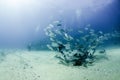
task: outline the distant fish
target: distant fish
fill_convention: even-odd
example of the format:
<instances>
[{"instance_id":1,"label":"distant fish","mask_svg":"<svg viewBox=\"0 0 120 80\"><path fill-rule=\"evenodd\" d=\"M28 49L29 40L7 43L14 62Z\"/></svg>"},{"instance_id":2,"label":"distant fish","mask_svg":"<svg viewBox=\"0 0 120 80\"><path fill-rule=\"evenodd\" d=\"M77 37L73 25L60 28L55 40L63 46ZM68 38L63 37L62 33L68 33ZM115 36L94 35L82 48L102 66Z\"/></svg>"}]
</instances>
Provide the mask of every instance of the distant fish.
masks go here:
<instances>
[{"instance_id":1,"label":"distant fish","mask_svg":"<svg viewBox=\"0 0 120 80\"><path fill-rule=\"evenodd\" d=\"M114 33L111 34L113 38L114 37L120 37L120 32L119 32L115 30Z\"/></svg>"},{"instance_id":2,"label":"distant fish","mask_svg":"<svg viewBox=\"0 0 120 80\"><path fill-rule=\"evenodd\" d=\"M50 35L48 34L53 32L51 30L54 26L52 24L48 24L50 25L48 26L43 30L46 32L46 35ZM35 29L38 30L40 28Z\"/></svg>"},{"instance_id":3,"label":"distant fish","mask_svg":"<svg viewBox=\"0 0 120 80\"><path fill-rule=\"evenodd\" d=\"M109 33L104 34L105 37L110 37L112 35Z\"/></svg>"},{"instance_id":4,"label":"distant fish","mask_svg":"<svg viewBox=\"0 0 120 80\"><path fill-rule=\"evenodd\" d=\"M50 25L46 28L53 28L55 26L51 24L48 24Z\"/></svg>"},{"instance_id":5,"label":"distant fish","mask_svg":"<svg viewBox=\"0 0 120 80\"><path fill-rule=\"evenodd\" d=\"M83 29L88 30L87 26L86 28Z\"/></svg>"},{"instance_id":6,"label":"distant fish","mask_svg":"<svg viewBox=\"0 0 120 80\"><path fill-rule=\"evenodd\" d=\"M63 42L59 41L55 41L59 44L63 44Z\"/></svg>"},{"instance_id":7,"label":"distant fish","mask_svg":"<svg viewBox=\"0 0 120 80\"><path fill-rule=\"evenodd\" d=\"M61 35L65 33L65 30L63 29L58 29L60 30L56 30L56 33Z\"/></svg>"},{"instance_id":8,"label":"distant fish","mask_svg":"<svg viewBox=\"0 0 120 80\"><path fill-rule=\"evenodd\" d=\"M102 36L99 36L99 39L107 38L106 37Z\"/></svg>"},{"instance_id":9,"label":"distant fish","mask_svg":"<svg viewBox=\"0 0 120 80\"><path fill-rule=\"evenodd\" d=\"M77 32L82 33L84 32L80 30Z\"/></svg>"},{"instance_id":10,"label":"distant fish","mask_svg":"<svg viewBox=\"0 0 120 80\"><path fill-rule=\"evenodd\" d=\"M60 21L54 21L54 23L53 21L54 25L58 26L62 26L62 25Z\"/></svg>"},{"instance_id":11,"label":"distant fish","mask_svg":"<svg viewBox=\"0 0 120 80\"><path fill-rule=\"evenodd\" d=\"M85 37L81 37L82 40L86 41L86 38Z\"/></svg>"},{"instance_id":12,"label":"distant fish","mask_svg":"<svg viewBox=\"0 0 120 80\"><path fill-rule=\"evenodd\" d=\"M61 21L54 21L53 24L56 24L60 22Z\"/></svg>"},{"instance_id":13,"label":"distant fish","mask_svg":"<svg viewBox=\"0 0 120 80\"><path fill-rule=\"evenodd\" d=\"M56 25L58 26L62 26L62 24L60 23L58 24Z\"/></svg>"},{"instance_id":14,"label":"distant fish","mask_svg":"<svg viewBox=\"0 0 120 80\"><path fill-rule=\"evenodd\" d=\"M100 36L99 39L107 40L111 37L108 35L103 35L105 36Z\"/></svg>"},{"instance_id":15,"label":"distant fish","mask_svg":"<svg viewBox=\"0 0 120 80\"><path fill-rule=\"evenodd\" d=\"M83 37L81 38L85 41L88 41L90 38L90 36L88 35L86 35Z\"/></svg>"},{"instance_id":16,"label":"distant fish","mask_svg":"<svg viewBox=\"0 0 120 80\"><path fill-rule=\"evenodd\" d=\"M48 35L48 36L53 37L55 37L57 35L51 31L50 31Z\"/></svg>"},{"instance_id":17,"label":"distant fish","mask_svg":"<svg viewBox=\"0 0 120 80\"><path fill-rule=\"evenodd\" d=\"M98 32L101 34L103 34L103 32L101 31Z\"/></svg>"},{"instance_id":18,"label":"distant fish","mask_svg":"<svg viewBox=\"0 0 120 80\"><path fill-rule=\"evenodd\" d=\"M95 33L91 32L90 31L90 35L96 37L97 35Z\"/></svg>"},{"instance_id":19,"label":"distant fish","mask_svg":"<svg viewBox=\"0 0 120 80\"><path fill-rule=\"evenodd\" d=\"M92 31L88 32L93 35L94 33L95 32L90 32Z\"/></svg>"},{"instance_id":20,"label":"distant fish","mask_svg":"<svg viewBox=\"0 0 120 80\"><path fill-rule=\"evenodd\" d=\"M56 30L55 32L60 35L62 35L61 31L60 30Z\"/></svg>"}]
</instances>

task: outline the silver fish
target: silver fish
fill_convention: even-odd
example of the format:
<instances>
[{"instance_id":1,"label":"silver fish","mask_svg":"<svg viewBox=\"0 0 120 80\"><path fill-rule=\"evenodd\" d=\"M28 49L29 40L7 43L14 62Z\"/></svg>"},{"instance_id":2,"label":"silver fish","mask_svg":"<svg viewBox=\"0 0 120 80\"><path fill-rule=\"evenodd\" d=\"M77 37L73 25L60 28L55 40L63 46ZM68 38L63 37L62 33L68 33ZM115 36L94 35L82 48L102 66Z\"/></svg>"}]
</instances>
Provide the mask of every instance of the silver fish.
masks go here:
<instances>
[{"instance_id":1,"label":"silver fish","mask_svg":"<svg viewBox=\"0 0 120 80\"><path fill-rule=\"evenodd\" d=\"M56 26L62 26L61 21L55 21L52 23Z\"/></svg>"},{"instance_id":2,"label":"silver fish","mask_svg":"<svg viewBox=\"0 0 120 80\"><path fill-rule=\"evenodd\" d=\"M49 45L46 46L51 50L55 50Z\"/></svg>"},{"instance_id":3,"label":"silver fish","mask_svg":"<svg viewBox=\"0 0 120 80\"><path fill-rule=\"evenodd\" d=\"M86 28L83 29L88 30L87 26Z\"/></svg>"},{"instance_id":4,"label":"silver fish","mask_svg":"<svg viewBox=\"0 0 120 80\"><path fill-rule=\"evenodd\" d=\"M60 35L64 34L65 32L65 30L63 29L58 29L60 30L56 30L55 32Z\"/></svg>"},{"instance_id":5,"label":"silver fish","mask_svg":"<svg viewBox=\"0 0 120 80\"><path fill-rule=\"evenodd\" d=\"M50 29L54 27L54 25L50 24L49 25L47 28L51 28Z\"/></svg>"},{"instance_id":6,"label":"silver fish","mask_svg":"<svg viewBox=\"0 0 120 80\"><path fill-rule=\"evenodd\" d=\"M103 34L103 32L101 31L98 32L101 34Z\"/></svg>"},{"instance_id":7,"label":"silver fish","mask_svg":"<svg viewBox=\"0 0 120 80\"><path fill-rule=\"evenodd\" d=\"M50 37L51 42L52 41L55 41L55 39Z\"/></svg>"},{"instance_id":8,"label":"silver fish","mask_svg":"<svg viewBox=\"0 0 120 80\"><path fill-rule=\"evenodd\" d=\"M52 41L51 46L56 47L60 46L57 44L59 43L54 42L53 43Z\"/></svg>"},{"instance_id":9,"label":"silver fish","mask_svg":"<svg viewBox=\"0 0 120 80\"><path fill-rule=\"evenodd\" d=\"M65 36L64 39L68 41L73 40L73 37L72 37L66 33L63 35Z\"/></svg>"},{"instance_id":10,"label":"silver fish","mask_svg":"<svg viewBox=\"0 0 120 80\"><path fill-rule=\"evenodd\" d=\"M84 32L80 30L77 32L82 33Z\"/></svg>"},{"instance_id":11,"label":"silver fish","mask_svg":"<svg viewBox=\"0 0 120 80\"><path fill-rule=\"evenodd\" d=\"M51 31L50 31L48 35L48 36L53 37L55 37L57 35Z\"/></svg>"}]
</instances>

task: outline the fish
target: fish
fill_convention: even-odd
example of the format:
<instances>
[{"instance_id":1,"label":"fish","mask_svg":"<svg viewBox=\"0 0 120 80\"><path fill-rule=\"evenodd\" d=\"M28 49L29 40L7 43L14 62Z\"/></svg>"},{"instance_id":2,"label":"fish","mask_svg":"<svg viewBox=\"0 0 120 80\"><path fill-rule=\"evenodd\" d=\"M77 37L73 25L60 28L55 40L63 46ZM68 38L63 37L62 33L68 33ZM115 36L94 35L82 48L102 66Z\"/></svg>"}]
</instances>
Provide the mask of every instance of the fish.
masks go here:
<instances>
[{"instance_id":1,"label":"fish","mask_svg":"<svg viewBox=\"0 0 120 80\"><path fill-rule=\"evenodd\" d=\"M91 32L90 35L94 37L98 36L94 33L92 32Z\"/></svg>"},{"instance_id":2,"label":"fish","mask_svg":"<svg viewBox=\"0 0 120 80\"><path fill-rule=\"evenodd\" d=\"M61 21L54 21L53 23L54 25L59 27L62 26Z\"/></svg>"},{"instance_id":3,"label":"fish","mask_svg":"<svg viewBox=\"0 0 120 80\"><path fill-rule=\"evenodd\" d=\"M55 26L51 24L48 25L50 26L48 26L43 30L46 32L51 31L51 29Z\"/></svg>"},{"instance_id":4,"label":"fish","mask_svg":"<svg viewBox=\"0 0 120 80\"><path fill-rule=\"evenodd\" d=\"M58 47L60 45L58 43L54 42L52 42L51 45L53 47Z\"/></svg>"},{"instance_id":5,"label":"fish","mask_svg":"<svg viewBox=\"0 0 120 80\"><path fill-rule=\"evenodd\" d=\"M54 32L60 35L62 35L62 34L60 30L57 30Z\"/></svg>"},{"instance_id":6,"label":"fish","mask_svg":"<svg viewBox=\"0 0 120 80\"><path fill-rule=\"evenodd\" d=\"M60 22L61 21L54 21L53 24L56 24Z\"/></svg>"},{"instance_id":7,"label":"fish","mask_svg":"<svg viewBox=\"0 0 120 80\"><path fill-rule=\"evenodd\" d=\"M48 43L47 47L51 50L54 50L53 47L51 47Z\"/></svg>"},{"instance_id":8,"label":"fish","mask_svg":"<svg viewBox=\"0 0 120 80\"><path fill-rule=\"evenodd\" d=\"M60 23L58 23L57 26L62 26L62 24Z\"/></svg>"},{"instance_id":9,"label":"fish","mask_svg":"<svg viewBox=\"0 0 120 80\"><path fill-rule=\"evenodd\" d=\"M82 40L86 41L86 38L85 37L81 37Z\"/></svg>"},{"instance_id":10,"label":"fish","mask_svg":"<svg viewBox=\"0 0 120 80\"><path fill-rule=\"evenodd\" d=\"M48 24L50 25L46 28L53 28L55 26L52 24Z\"/></svg>"},{"instance_id":11,"label":"fish","mask_svg":"<svg viewBox=\"0 0 120 80\"><path fill-rule=\"evenodd\" d=\"M51 42L52 41L55 41L55 39L50 37Z\"/></svg>"},{"instance_id":12,"label":"fish","mask_svg":"<svg viewBox=\"0 0 120 80\"><path fill-rule=\"evenodd\" d=\"M81 38L85 41L88 41L90 38L90 36L88 35L86 35L83 37Z\"/></svg>"},{"instance_id":13,"label":"fish","mask_svg":"<svg viewBox=\"0 0 120 80\"><path fill-rule=\"evenodd\" d=\"M112 37L120 37L120 35L119 35L115 33L116 34L111 34Z\"/></svg>"},{"instance_id":14,"label":"fish","mask_svg":"<svg viewBox=\"0 0 120 80\"><path fill-rule=\"evenodd\" d=\"M101 34L103 34L103 32L101 31L98 32Z\"/></svg>"},{"instance_id":15,"label":"fish","mask_svg":"<svg viewBox=\"0 0 120 80\"><path fill-rule=\"evenodd\" d=\"M64 29L58 29L60 30L56 30L55 32L60 35L62 35L66 32L65 31Z\"/></svg>"},{"instance_id":16,"label":"fish","mask_svg":"<svg viewBox=\"0 0 120 80\"><path fill-rule=\"evenodd\" d=\"M109 33L104 34L105 37L110 37L112 35Z\"/></svg>"},{"instance_id":17,"label":"fish","mask_svg":"<svg viewBox=\"0 0 120 80\"><path fill-rule=\"evenodd\" d=\"M68 41L73 40L73 37L69 35L66 33L64 33L64 39Z\"/></svg>"},{"instance_id":18,"label":"fish","mask_svg":"<svg viewBox=\"0 0 120 80\"><path fill-rule=\"evenodd\" d=\"M53 37L55 37L57 35L51 31L50 31L48 35L48 36Z\"/></svg>"},{"instance_id":19,"label":"fish","mask_svg":"<svg viewBox=\"0 0 120 80\"><path fill-rule=\"evenodd\" d=\"M69 37L67 33L64 34L64 35L67 39Z\"/></svg>"},{"instance_id":20,"label":"fish","mask_svg":"<svg viewBox=\"0 0 120 80\"><path fill-rule=\"evenodd\" d=\"M99 40L100 39L106 38L103 36L99 36Z\"/></svg>"},{"instance_id":21,"label":"fish","mask_svg":"<svg viewBox=\"0 0 120 80\"><path fill-rule=\"evenodd\" d=\"M86 28L83 29L88 30L87 26Z\"/></svg>"},{"instance_id":22,"label":"fish","mask_svg":"<svg viewBox=\"0 0 120 80\"><path fill-rule=\"evenodd\" d=\"M46 35L48 36L52 36L54 34L51 29L52 27L53 29L53 25L51 23L49 26L44 29Z\"/></svg>"},{"instance_id":23,"label":"fish","mask_svg":"<svg viewBox=\"0 0 120 80\"><path fill-rule=\"evenodd\" d=\"M80 30L77 32L82 33L84 32Z\"/></svg>"},{"instance_id":24,"label":"fish","mask_svg":"<svg viewBox=\"0 0 120 80\"><path fill-rule=\"evenodd\" d=\"M108 40L110 37L107 35L103 35L105 36L100 36L99 39L104 40Z\"/></svg>"}]
</instances>

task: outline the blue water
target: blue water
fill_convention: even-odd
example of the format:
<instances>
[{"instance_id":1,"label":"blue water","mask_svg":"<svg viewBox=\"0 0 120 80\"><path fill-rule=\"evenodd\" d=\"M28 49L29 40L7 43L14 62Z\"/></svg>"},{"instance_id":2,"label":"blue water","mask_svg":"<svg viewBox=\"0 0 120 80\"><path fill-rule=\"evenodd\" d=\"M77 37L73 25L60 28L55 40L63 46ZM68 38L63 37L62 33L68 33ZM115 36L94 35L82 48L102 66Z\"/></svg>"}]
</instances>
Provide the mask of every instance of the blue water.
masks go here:
<instances>
[{"instance_id":1,"label":"blue water","mask_svg":"<svg viewBox=\"0 0 120 80\"><path fill-rule=\"evenodd\" d=\"M0 80L119 80L120 72L120 42L120 0L0 0ZM56 36L55 37L56 33L51 36L46 35L45 29L51 25L56 26L49 31L54 32L59 29L61 30L60 34L62 33L62 29L64 34ZM112 37L107 40L103 41L103 43L98 47L94 46L99 39L103 39L103 35L108 33ZM95 34L100 34L96 36L91 38L91 32L95 32ZM80 36L87 36L90 35L90 39ZM78 33L79 30L85 33ZM53 24L57 21L61 23ZM56 53L60 53L62 55L57 55ZM70 42L68 38L72 39ZM54 42L54 45L50 44ZM57 42L57 48L55 46ZM52 47L53 51L50 50ZM78 38L81 38L77 41L77 40ZM95 38L95 41L92 39ZM89 25L89 29L87 29ZM66 44L68 44L67 46L66 48ZM91 31L89 30L94 29ZM51 41L55 40L57 41Z\"/></svg>"},{"instance_id":2,"label":"blue water","mask_svg":"<svg viewBox=\"0 0 120 80\"><path fill-rule=\"evenodd\" d=\"M71 34L77 37L76 30L80 29L82 27L83 29L86 25L90 24L92 28L96 31L102 31L105 33L111 33L115 31L116 29L119 33L120 31L120 1L118 0L96 1L94 0L89 1L85 0L85 1L80 0L70 1L66 0L56 1L46 1L48 0L42 1L40 0L39 2L38 0L32 1L32 0L28 2L27 1L19 2L13 0L12 4L6 1L0 1L0 44L0 48L26 48L28 44L32 44L32 47L35 49L39 50L43 49L47 49L46 45L49 43L49 39L45 34L44 29L50 24L54 21L62 21L62 22L64 26L63 27L67 29L72 29L74 30ZM106 44L109 44L114 43L110 41L115 41L115 44L119 44L120 42L119 43L120 38L116 38L116 39L106 42ZM65 5L68 4L68 6Z\"/></svg>"}]
</instances>

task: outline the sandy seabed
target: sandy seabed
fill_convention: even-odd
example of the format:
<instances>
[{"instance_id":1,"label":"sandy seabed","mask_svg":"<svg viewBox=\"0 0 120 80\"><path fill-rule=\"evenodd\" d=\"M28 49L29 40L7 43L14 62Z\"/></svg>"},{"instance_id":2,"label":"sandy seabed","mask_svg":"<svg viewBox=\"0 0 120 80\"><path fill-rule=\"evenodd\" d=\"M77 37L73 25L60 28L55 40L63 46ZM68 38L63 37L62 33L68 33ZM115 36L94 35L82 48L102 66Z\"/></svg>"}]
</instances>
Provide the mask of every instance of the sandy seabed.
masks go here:
<instances>
[{"instance_id":1,"label":"sandy seabed","mask_svg":"<svg viewBox=\"0 0 120 80\"><path fill-rule=\"evenodd\" d=\"M55 52L49 51L26 51L22 50L10 51L6 51L6 55L4 55L5 53L0 57L0 80L120 80L120 48L109 48L108 47L107 52L108 59L103 59L96 62L91 66L88 66L88 68L82 67L77 67L67 66L60 64L58 64L59 60L58 61L55 57L54 59Z\"/></svg>"}]
</instances>

